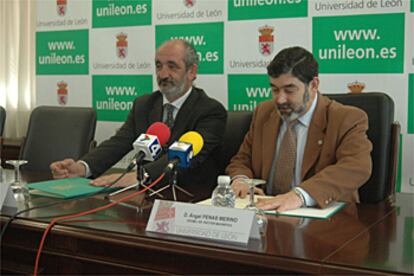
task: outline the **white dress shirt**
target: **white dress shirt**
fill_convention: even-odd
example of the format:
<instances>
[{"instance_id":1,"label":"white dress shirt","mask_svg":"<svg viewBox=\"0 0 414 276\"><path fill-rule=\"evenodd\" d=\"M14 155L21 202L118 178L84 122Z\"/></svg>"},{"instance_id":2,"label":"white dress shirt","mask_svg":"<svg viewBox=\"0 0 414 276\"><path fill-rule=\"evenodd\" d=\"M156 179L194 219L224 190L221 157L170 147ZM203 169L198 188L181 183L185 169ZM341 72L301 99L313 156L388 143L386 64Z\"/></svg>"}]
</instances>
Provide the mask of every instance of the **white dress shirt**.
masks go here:
<instances>
[{"instance_id":1,"label":"white dress shirt","mask_svg":"<svg viewBox=\"0 0 414 276\"><path fill-rule=\"evenodd\" d=\"M169 102L166 97L162 93L163 99L163 105L167 103L169 103L175 107L174 111L173 112L173 118L175 119L177 114L178 114L179 109L180 109L186 100L190 95L192 90L192 85L183 95L174 101L173 102ZM85 169L85 177L90 177L92 174L90 170L89 166L85 161L81 160L77 161L83 165L84 165ZM163 120L161 121L165 121L167 115L164 111L162 117Z\"/></svg>"},{"instance_id":2,"label":"white dress shirt","mask_svg":"<svg viewBox=\"0 0 414 276\"><path fill-rule=\"evenodd\" d=\"M173 112L174 121L177 115L179 110L182 106L186 100L190 95L192 90L192 87L190 87L189 90L180 97L174 101L173 102L169 102L167 98L166 98L164 94L162 94L163 98L163 106L167 103L168 103L174 106L175 108ZM162 119L163 123L166 119L166 115L167 116L166 112L163 112L163 115Z\"/></svg>"}]
</instances>

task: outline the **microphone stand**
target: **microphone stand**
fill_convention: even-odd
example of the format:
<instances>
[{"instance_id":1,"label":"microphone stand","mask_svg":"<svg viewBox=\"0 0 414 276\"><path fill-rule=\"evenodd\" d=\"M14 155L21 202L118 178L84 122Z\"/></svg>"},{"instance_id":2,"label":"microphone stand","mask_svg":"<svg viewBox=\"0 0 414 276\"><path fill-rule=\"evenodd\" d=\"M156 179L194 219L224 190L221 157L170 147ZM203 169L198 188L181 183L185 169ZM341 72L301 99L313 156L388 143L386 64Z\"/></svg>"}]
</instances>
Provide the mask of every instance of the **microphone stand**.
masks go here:
<instances>
[{"instance_id":1,"label":"microphone stand","mask_svg":"<svg viewBox=\"0 0 414 276\"><path fill-rule=\"evenodd\" d=\"M128 186L109 194L108 197L111 197L118 194L136 187L136 190L139 190L140 186L147 188L147 187L144 183L145 178L146 174L144 168L142 164L142 160L138 160L136 159L132 162L134 162L134 167L136 164L137 168L137 183ZM153 194L157 194L160 198L164 198L164 196L155 192L158 192L150 188L151 189L147 189ZM137 211L142 211L142 208L133 206L137 208ZM125 203L121 205L130 205Z\"/></svg>"},{"instance_id":2,"label":"microphone stand","mask_svg":"<svg viewBox=\"0 0 414 276\"><path fill-rule=\"evenodd\" d=\"M150 196L155 195L160 195L159 193L171 187L173 197L174 201L177 201L177 196L176 189L177 189L183 193L191 197L194 197L194 195L184 189L177 184L178 182L178 172L175 165L170 169L169 178L169 184L163 187L156 191L155 191L148 195Z\"/></svg>"},{"instance_id":3,"label":"microphone stand","mask_svg":"<svg viewBox=\"0 0 414 276\"><path fill-rule=\"evenodd\" d=\"M147 188L148 187L144 184L145 182L145 178L146 174L144 168L140 162L137 166L137 184L134 184L137 186L137 190L139 190L139 187L142 186L143 188ZM152 193L156 192L153 189L149 188L148 191L150 191ZM164 196L160 194L157 195L161 198L164 198Z\"/></svg>"}]
</instances>

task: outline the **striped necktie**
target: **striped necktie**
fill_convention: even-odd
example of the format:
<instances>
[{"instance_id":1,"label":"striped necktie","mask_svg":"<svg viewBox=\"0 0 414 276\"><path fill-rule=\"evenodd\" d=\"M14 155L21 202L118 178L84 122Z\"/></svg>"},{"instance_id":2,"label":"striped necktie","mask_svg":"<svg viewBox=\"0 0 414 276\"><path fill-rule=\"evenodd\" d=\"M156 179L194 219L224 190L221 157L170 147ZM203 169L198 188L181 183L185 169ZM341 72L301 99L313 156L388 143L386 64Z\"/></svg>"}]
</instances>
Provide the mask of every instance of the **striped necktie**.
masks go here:
<instances>
[{"instance_id":1,"label":"striped necktie","mask_svg":"<svg viewBox=\"0 0 414 276\"><path fill-rule=\"evenodd\" d=\"M164 123L171 129L173 127L174 123L174 118L173 114L175 107L171 104L168 103L164 105L164 111L166 114L165 118L165 122Z\"/></svg>"}]
</instances>

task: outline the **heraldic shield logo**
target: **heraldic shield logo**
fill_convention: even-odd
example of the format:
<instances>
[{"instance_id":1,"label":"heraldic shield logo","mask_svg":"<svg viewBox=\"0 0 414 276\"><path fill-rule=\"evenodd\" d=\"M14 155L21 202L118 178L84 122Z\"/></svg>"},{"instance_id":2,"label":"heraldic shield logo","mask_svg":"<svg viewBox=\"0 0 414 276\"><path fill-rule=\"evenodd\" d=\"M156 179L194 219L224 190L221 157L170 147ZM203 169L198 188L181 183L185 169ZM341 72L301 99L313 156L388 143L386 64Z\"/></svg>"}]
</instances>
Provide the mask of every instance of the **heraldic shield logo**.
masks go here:
<instances>
[{"instance_id":1,"label":"heraldic shield logo","mask_svg":"<svg viewBox=\"0 0 414 276\"><path fill-rule=\"evenodd\" d=\"M57 8L57 12L59 16L65 16L65 15L67 11L67 0L56 0L57 7L55 8Z\"/></svg>"},{"instance_id":2,"label":"heraldic shield logo","mask_svg":"<svg viewBox=\"0 0 414 276\"><path fill-rule=\"evenodd\" d=\"M183 3L184 1L184 5L188 8L190 8L194 6L196 1L197 0L184 0Z\"/></svg>"},{"instance_id":3,"label":"heraldic shield logo","mask_svg":"<svg viewBox=\"0 0 414 276\"><path fill-rule=\"evenodd\" d=\"M349 90L349 93L354 93L354 94L358 93L362 93L365 87L365 83L357 81L349 83L348 82L347 86Z\"/></svg>"},{"instance_id":4,"label":"heraldic shield logo","mask_svg":"<svg viewBox=\"0 0 414 276\"><path fill-rule=\"evenodd\" d=\"M128 43L127 38L128 38L127 34L123 33L119 33L116 37L117 38L116 45L116 54L118 57L118 58L122 59L126 58L128 51Z\"/></svg>"},{"instance_id":5,"label":"heraldic shield logo","mask_svg":"<svg viewBox=\"0 0 414 276\"><path fill-rule=\"evenodd\" d=\"M259 28L258 31L260 32L259 39L259 51L262 55L267 56L269 56L273 51L274 38L273 34L274 28L270 26L266 25L264 26Z\"/></svg>"},{"instance_id":6,"label":"heraldic shield logo","mask_svg":"<svg viewBox=\"0 0 414 276\"><path fill-rule=\"evenodd\" d=\"M57 91L57 96L58 104L61 105L65 105L67 104L68 96L68 84L66 83L67 82L61 81L57 83L58 88Z\"/></svg>"},{"instance_id":7,"label":"heraldic shield logo","mask_svg":"<svg viewBox=\"0 0 414 276\"><path fill-rule=\"evenodd\" d=\"M173 229L174 228L175 210L174 204L173 202L169 202L161 201L156 213L154 221L156 224L156 232L167 233Z\"/></svg>"}]
</instances>

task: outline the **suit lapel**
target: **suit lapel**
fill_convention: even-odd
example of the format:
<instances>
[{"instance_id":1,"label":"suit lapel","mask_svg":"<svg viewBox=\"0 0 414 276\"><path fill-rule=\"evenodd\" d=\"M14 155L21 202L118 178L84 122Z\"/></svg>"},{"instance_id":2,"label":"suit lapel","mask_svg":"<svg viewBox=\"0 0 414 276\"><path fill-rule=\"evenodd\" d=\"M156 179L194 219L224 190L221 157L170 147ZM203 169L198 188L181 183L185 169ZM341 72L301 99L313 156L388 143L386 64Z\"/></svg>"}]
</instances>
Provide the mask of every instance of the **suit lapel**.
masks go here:
<instances>
[{"instance_id":1,"label":"suit lapel","mask_svg":"<svg viewBox=\"0 0 414 276\"><path fill-rule=\"evenodd\" d=\"M196 104L200 96L201 91L193 87L191 93L180 108L174 121L174 125L172 129L171 137L170 141L175 141L179 139L181 135L187 131L187 122L191 119L193 111L197 106Z\"/></svg>"},{"instance_id":2,"label":"suit lapel","mask_svg":"<svg viewBox=\"0 0 414 276\"><path fill-rule=\"evenodd\" d=\"M158 93L158 95L156 95L152 108L149 113L149 125L150 125L155 122L161 122L162 120L162 100L162 96L160 92L155 92L153 93Z\"/></svg>"},{"instance_id":3,"label":"suit lapel","mask_svg":"<svg viewBox=\"0 0 414 276\"><path fill-rule=\"evenodd\" d=\"M281 120L279 115L277 113L275 109L269 117L267 121L263 124L262 149L263 160L262 169L262 176L265 180L269 178L269 174L274 156L278 133L279 133L280 124Z\"/></svg>"},{"instance_id":4,"label":"suit lapel","mask_svg":"<svg viewBox=\"0 0 414 276\"><path fill-rule=\"evenodd\" d=\"M301 175L302 181L306 175L318 159L324 140L327 121L326 115L327 111L327 105L328 103L324 97L320 94L318 94L318 101L309 127L306 144L304 152L303 159Z\"/></svg>"}]
</instances>

